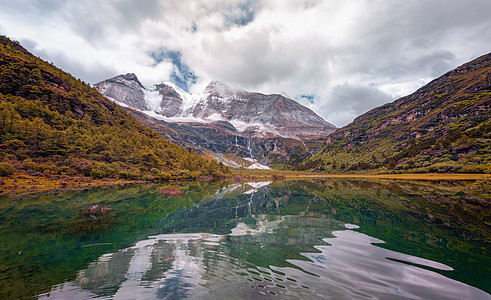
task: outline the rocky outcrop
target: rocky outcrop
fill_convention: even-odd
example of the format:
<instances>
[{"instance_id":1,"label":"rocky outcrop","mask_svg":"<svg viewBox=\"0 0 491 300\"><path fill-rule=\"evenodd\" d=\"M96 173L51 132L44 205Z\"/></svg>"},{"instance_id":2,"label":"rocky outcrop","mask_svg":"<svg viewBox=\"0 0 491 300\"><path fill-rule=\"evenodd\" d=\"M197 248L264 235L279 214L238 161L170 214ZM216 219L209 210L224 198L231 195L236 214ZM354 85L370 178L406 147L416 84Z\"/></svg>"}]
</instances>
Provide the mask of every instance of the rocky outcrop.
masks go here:
<instances>
[{"instance_id":1,"label":"rocky outcrop","mask_svg":"<svg viewBox=\"0 0 491 300\"><path fill-rule=\"evenodd\" d=\"M124 75L120 75L102 82L98 83L94 86L100 93L109 98L116 100L129 106L141 110L149 110L150 108L145 100L144 87L139 81L135 74L129 73Z\"/></svg>"},{"instance_id":2,"label":"rocky outcrop","mask_svg":"<svg viewBox=\"0 0 491 300\"><path fill-rule=\"evenodd\" d=\"M183 104L183 100L173 87L162 83L155 85L156 89L158 92L162 100L161 101L159 107L157 111L162 115L167 117L171 117L176 116L182 114Z\"/></svg>"}]
</instances>

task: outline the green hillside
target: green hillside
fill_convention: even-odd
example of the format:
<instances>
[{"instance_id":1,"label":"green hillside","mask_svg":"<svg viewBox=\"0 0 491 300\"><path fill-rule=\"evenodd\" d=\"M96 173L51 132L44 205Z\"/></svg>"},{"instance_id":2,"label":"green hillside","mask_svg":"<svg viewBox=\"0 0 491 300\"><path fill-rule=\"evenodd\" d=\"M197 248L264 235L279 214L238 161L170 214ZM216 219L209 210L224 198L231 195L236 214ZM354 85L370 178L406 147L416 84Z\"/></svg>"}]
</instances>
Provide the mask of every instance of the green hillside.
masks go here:
<instances>
[{"instance_id":1,"label":"green hillside","mask_svg":"<svg viewBox=\"0 0 491 300\"><path fill-rule=\"evenodd\" d=\"M390 103L374 109L358 117L351 123L329 136L321 152L301 163L296 169L335 173L378 171L383 172L440 172L489 173L491 169L491 54L487 54L457 68L434 80L414 93Z\"/></svg>"},{"instance_id":2,"label":"green hillside","mask_svg":"<svg viewBox=\"0 0 491 300\"><path fill-rule=\"evenodd\" d=\"M84 175L99 178L143 179L147 180L181 178L194 178L202 176L218 177L229 171L225 167L201 157L168 141L155 132L139 123L130 115L82 81L31 54L20 45L4 36L0 36L0 175L5 176L20 171L33 174L79 176Z\"/></svg>"}]
</instances>

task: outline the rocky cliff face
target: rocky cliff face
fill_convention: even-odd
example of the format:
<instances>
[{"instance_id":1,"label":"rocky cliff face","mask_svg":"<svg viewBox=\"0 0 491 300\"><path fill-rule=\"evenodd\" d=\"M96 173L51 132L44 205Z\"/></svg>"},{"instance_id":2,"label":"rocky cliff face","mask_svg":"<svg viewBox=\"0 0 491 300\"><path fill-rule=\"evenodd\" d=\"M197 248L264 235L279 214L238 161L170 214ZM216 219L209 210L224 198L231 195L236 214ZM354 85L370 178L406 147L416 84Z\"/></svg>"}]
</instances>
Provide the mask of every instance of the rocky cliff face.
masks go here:
<instances>
[{"instance_id":1,"label":"rocky cliff face","mask_svg":"<svg viewBox=\"0 0 491 300\"><path fill-rule=\"evenodd\" d=\"M293 156L306 152L310 154L320 150L321 143L320 139L337 129L312 111L292 100L280 95L267 95L235 90L220 82L212 81L202 92L192 95L187 93L170 83L163 83L148 87L144 87L133 74L125 74L96 84L95 86L102 94L128 108L143 122L157 130L170 140L199 152L207 150L217 153L232 153L242 157L262 159L269 154L277 155L283 159L288 160Z\"/></svg>"},{"instance_id":2,"label":"rocky cliff face","mask_svg":"<svg viewBox=\"0 0 491 300\"><path fill-rule=\"evenodd\" d=\"M272 137L277 136L301 139L304 138L316 138L326 136L334 131L336 128L324 120L312 111L296 102L283 96L275 94L271 95L266 95L259 93L254 93L243 91L234 91L222 83L213 81L206 87L200 100L192 110L193 117L205 118L220 118L231 123L239 131L249 136Z\"/></svg>"},{"instance_id":3,"label":"rocky cliff face","mask_svg":"<svg viewBox=\"0 0 491 300\"><path fill-rule=\"evenodd\" d=\"M167 117L171 117L176 116L182 114L183 104L183 100L173 87L165 84L159 84L155 86L161 99L162 99L159 106L157 111L161 114Z\"/></svg>"},{"instance_id":4,"label":"rocky cliff face","mask_svg":"<svg viewBox=\"0 0 491 300\"><path fill-rule=\"evenodd\" d=\"M129 73L124 75L120 75L97 84L95 86L98 91L105 96L114 100L116 100L129 106L141 110L149 110L150 108L145 100L144 87L139 81L135 74Z\"/></svg>"},{"instance_id":5,"label":"rocky cliff face","mask_svg":"<svg viewBox=\"0 0 491 300\"><path fill-rule=\"evenodd\" d=\"M280 137L265 138L257 137L251 137L240 135L235 128L229 122L219 121L208 123L183 123L167 122L152 117L142 112L127 108L128 112L132 114L143 124L155 130L170 141L201 154L210 151L217 154L233 154L243 158L257 160L266 165L274 164L285 165L293 165L317 152L321 149L324 140L320 139L298 140ZM221 161L225 164L234 167L225 161Z\"/></svg>"},{"instance_id":6,"label":"rocky cliff face","mask_svg":"<svg viewBox=\"0 0 491 300\"><path fill-rule=\"evenodd\" d=\"M162 119L169 122L206 123L212 123L218 121L225 121L230 126L234 127L242 136L268 138L279 137L299 139L324 137L333 132L336 128L324 120L312 111L296 102L280 95L267 95L242 91L235 91L221 82L213 81L201 92L195 95L191 95L168 83L157 84L152 87L143 87L134 74L125 74L96 84L95 86L103 95L128 106L143 111L151 111L168 119Z\"/></svg>"},{"instance_id":7,"label":"rocky cliff face","mask_svg":"<svg viewBox=\"0 0 491 300\"><path fill-rule=\"evenodd\" d=\"M351 123L328 137L323 152L305 163L302 168L314 168L334 171L343 165L345 169L356 169L386 168L397 171L410 170L421 172L447 172L466 171L481 172L491 167L490 131L491 107L491 54L487 54L457 68L432 81L412 94L372 110L358 117Z\"/></svg>"}]
</instances>

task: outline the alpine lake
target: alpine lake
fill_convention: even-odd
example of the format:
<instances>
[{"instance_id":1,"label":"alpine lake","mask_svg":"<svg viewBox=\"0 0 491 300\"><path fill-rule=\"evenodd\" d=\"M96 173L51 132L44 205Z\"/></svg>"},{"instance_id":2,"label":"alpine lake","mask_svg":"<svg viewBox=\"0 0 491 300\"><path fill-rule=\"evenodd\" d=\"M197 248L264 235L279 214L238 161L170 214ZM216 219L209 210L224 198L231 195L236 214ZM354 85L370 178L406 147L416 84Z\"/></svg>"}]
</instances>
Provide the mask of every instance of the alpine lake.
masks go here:
<instances>
[{"instance_id":1,"label":"alpine lake","mask_svg":"<svg viewBox=\"0 0 491 300\"><path fill-rule=\"evenodd\" d=\"M335 178L312 180L249 182L232 181L159 183L44 194L20 197L0 197L0 299L92 299L441 299L491 299L491 224L488 194L481 194L474 189L475 181L420 181Z\"/></svg>"}]
</instances>

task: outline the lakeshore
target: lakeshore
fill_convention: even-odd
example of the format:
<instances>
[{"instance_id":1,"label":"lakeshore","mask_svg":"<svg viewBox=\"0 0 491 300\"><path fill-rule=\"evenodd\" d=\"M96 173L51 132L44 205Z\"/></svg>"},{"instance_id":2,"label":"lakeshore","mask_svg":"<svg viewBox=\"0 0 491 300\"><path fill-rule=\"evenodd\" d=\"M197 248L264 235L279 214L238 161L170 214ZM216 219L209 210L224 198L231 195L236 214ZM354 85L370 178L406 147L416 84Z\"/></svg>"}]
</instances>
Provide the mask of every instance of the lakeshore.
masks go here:
<instances>
[{"instance_id":1,"label":"lakeshore","mask_svg":"<svg viewBox=\"0 0 491 300\"><path fill-rule=\"evenodd\" d=\"M17 172L10 176L4 177L0 177L0 195L24 195L53 192L88 189L98 187L109 187L135 184L148 183L147 181L118 179L111 178L95 179L90 177L76 176L52 175L33 175L23 172ZM233 169L232 175L222 178L226 180L248 180L252 181L263 180L275 180L313 179L346 178L387 179L398 180L445 181L474 181L484 179L491 180L491 174L439 174L435 173L413 174L315 174L302 172L264 170L243 170ZM208 178L198 178L197 180L205 180Z\"/></svg>"}]
</instances>

